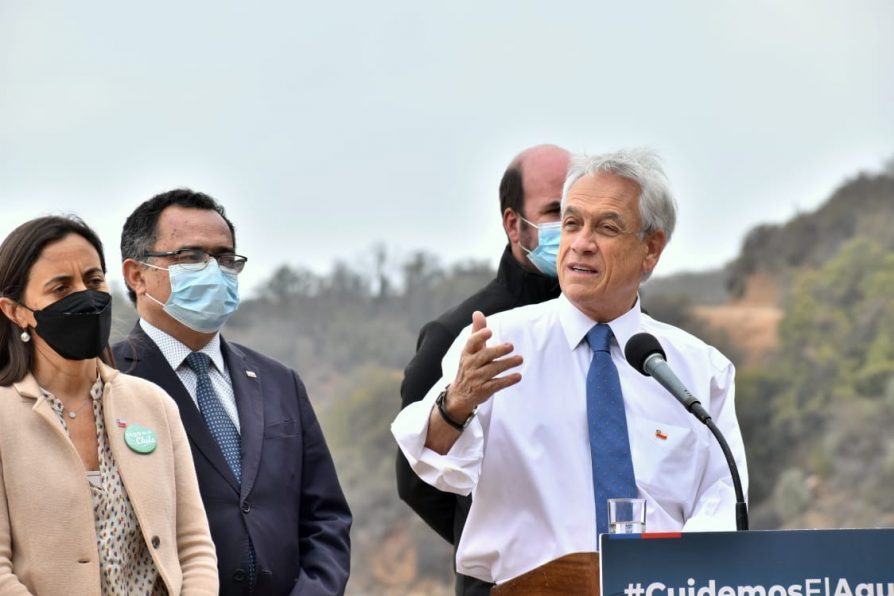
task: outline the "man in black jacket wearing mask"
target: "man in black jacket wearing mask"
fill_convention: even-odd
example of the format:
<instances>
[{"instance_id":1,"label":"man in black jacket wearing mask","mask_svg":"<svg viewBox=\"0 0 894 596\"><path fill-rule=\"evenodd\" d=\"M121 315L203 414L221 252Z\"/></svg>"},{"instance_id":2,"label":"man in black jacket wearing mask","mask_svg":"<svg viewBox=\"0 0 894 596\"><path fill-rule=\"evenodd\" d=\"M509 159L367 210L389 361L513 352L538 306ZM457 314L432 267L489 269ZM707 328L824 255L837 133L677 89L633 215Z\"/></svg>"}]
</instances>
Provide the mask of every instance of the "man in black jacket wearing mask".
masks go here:
<instances>
[{"instance_id":1,"label":"man in black jacket wearing mask","mask_svg":"<svg viewBox=\"0 0 894 596\"><path fill-rule=\"evenodd\" d=\"M556 255L560 233L560 200L570 158L568 151L553 145L539 145L525 150L512 160L502 178L499 190L503 226L508 238L508 244L502 256L496 278L479 291L422 328L417 344L417 352L406 368L401 388L402 408L413 402L421 400L442 375L441 360L461 330L471 324L473 311L480 310L486 316L521 306L542 302L557 297L560 291L556 277ZM470 507L471 498L440 491L424 482L412 471L403 455L397 454L397 483L400 497L443 538L455 546L458 542ZM492 585L470 577L457 574L456 595L487 596Z\"/></svg>"}]
</instances>

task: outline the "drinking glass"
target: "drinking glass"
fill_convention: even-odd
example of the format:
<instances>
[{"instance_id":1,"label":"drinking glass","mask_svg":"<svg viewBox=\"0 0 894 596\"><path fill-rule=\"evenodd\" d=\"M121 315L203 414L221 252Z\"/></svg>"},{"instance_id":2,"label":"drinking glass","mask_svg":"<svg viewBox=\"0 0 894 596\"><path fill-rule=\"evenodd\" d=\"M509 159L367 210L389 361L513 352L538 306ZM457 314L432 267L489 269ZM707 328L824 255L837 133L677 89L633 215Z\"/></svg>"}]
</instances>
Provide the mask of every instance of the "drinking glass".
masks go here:
<instances>
[{"instance_id":1,"label":"drinking glass","mask_svg":"<svg viewBox=\"0 0 894 596\"><path fill-rule=\"evenodd\" d=\"M645 499L635 498L613 498L608 500L609 528L609 533L614 534L639 534L645 532L646 528L646 503Z\"/></svg>"}]
</instances>

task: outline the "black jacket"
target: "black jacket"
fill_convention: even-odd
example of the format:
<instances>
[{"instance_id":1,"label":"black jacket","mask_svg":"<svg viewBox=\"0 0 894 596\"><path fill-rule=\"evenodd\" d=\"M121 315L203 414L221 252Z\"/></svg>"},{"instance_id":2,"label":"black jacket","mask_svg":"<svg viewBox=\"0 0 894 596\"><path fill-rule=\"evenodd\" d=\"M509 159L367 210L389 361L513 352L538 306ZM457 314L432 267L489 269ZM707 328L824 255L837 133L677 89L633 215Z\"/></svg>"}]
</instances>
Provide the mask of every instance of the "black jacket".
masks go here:
<instances>
[{"instance_id":1,"label":"black jacket","mask_svg":"<svg viewBox=\"0 0 894 596\"><path fill-rule=\"evenodd\" d=\"M257 573L254 594L273 595L294 594L327 596L343 593L348 578L350 559L349 530L352 518L336 476L333 462L302 382L293 370L248 348L221 340L221 349L231 377L240 420L242 443L242 483L237 483L194 401L159 349L137 323L130 335L112 348L120 371L150 380L168 392L176 402L190 442L200 488L218 558L221 595L233 596L250 594L246 566L249 536L256 552Z\"/></svg>"},{"instance_id":2,"label":"black jacket","mask_svg":"<svg viewBox=\"0 0 894 596\"><path fill-rule=\"evenodd\" d=\"M523 269L507 246L501 259L496 278L475 294L422 328L417 343L416 354L406 367L401 388L402 408L423 398L435 383L442 377L441 360L461 330L471 324L473 312L480 309L486 316L518 307L541 302L558 297L560 291L557 279ZM422 481L412 470L402 453L398 452L396 467L398 491L401 498L430 526L447 541L454 545L458 543L471 503L471 498L443 492ZM483 593L487 584L459 576L456 592L466 594ZM476 588L469 584L480 584Z\"/></svg>"}]
</instances>

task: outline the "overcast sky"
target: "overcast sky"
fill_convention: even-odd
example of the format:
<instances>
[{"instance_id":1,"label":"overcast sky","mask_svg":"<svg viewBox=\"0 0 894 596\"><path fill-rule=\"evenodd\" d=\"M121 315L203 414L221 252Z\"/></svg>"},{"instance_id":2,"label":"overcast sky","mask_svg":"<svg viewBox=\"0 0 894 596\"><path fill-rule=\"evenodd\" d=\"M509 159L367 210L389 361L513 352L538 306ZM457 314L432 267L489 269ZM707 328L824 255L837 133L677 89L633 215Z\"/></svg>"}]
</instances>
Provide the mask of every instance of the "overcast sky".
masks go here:
<instances>
[{"instance_id":1,"label":"overcast sky","mask_svg":"<svg viewBox=\"0 0 894 596\"><path fill-rule=\"evenodd\" d=\"M48 213L75 212L96 228L106 243L113 279L120 280L118 244L122 221L139 202L171 187L186 186L212 194L225 205L237 227L238 250L250 258L242 283L248 294L282 262L327 272L336 258L361 266L370 263L369 248L380 241L399 259L420 248L439 254L445 263L474 257L496 263L505 241L499 218L497 186L506 163L523 147L547 141L589 154L628 146L650 146L662 154L680 206L678 232L659 264L658 274L718 267L736 255L746 230L760 222L778 222L819 205L844 179L894 157L894 4L889 0L641 2L406 1L400 2L148 2L0 0L0 238L27 219Z\"/></svg>"}]
</instances>

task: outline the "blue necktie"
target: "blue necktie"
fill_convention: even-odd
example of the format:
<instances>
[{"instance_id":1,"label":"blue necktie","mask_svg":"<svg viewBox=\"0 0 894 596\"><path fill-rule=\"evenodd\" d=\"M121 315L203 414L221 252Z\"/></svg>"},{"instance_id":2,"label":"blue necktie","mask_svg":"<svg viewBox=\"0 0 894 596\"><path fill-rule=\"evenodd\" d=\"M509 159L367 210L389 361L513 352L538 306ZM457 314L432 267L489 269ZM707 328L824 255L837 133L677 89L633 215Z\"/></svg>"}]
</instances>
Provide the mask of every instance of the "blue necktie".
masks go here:
<instances>
[{"instance_id":1,"label":"blue necktie","mask_svg":"<svg viewBox=\"0 0 894 596\"><path fill-rule=\"evenodd\" d=\"M234 424L226 412L213 387L209 374L210 357L206 354L199 352L194 352L188 355L186 361L197 377L196 395L199 408L212 435L218 444L227 463L234 475L238 483L241 483L241 473L240 436Z\"/></svg>"},{"instance_id":2,"label":"blue necktie","mask_svg":"<svg viewBox=\"0 0 894 596\"><path fill-rule=\"evenodd\" d=\"M209 375L210 357L206 354L199 352L193 352L186 358L186 362L196 374L197 378L196 396L199 408L213 437L214 437L237 481L241 485L241 439L236 427L223 407L214 389ZM253 593L256 575L256 554L250 539L247 550L247 562L250 589Z\"/></svg>"},{"instance_id":3,"label":"blue necktie","mask_svg":"<svg viewBox=\"0 0 894 596\"><path fill-rule=\"evenodd\" d=\"M595 498L597 534L608 533L608 515L607 498L636 498L637 494L623 400L617 368L613 362L609 351L612 334L611 328L605 324L596 324L587 334L587 341L594 353L587 376L587 413Z\"/></svg>"}]
</instances>

